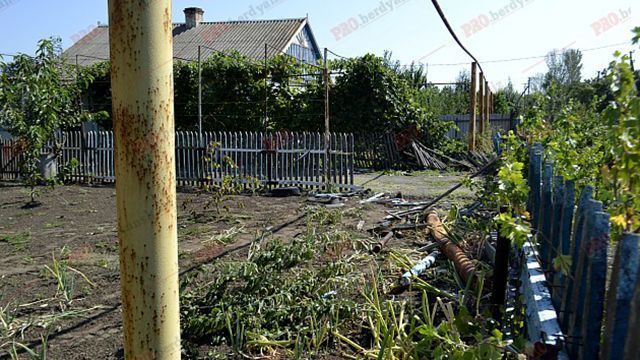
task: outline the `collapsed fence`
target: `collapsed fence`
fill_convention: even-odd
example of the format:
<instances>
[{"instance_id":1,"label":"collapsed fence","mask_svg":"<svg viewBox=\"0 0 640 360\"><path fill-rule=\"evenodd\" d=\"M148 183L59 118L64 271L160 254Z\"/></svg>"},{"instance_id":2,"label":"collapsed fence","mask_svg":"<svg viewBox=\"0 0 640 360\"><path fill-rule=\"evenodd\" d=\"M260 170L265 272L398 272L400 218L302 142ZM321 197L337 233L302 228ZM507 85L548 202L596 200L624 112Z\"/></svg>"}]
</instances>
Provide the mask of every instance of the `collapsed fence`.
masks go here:
<instances>
[{"instance_id":1,"label":"collapsed fence","mask_svg":"<svg viewBox=\"0 0 640 360\"><path fill-rule=\"evenodd\" d=\"M205 183L218 183L229 177L245 183L256 182L268 186L296 186L315 188L324 186L328 180L331 185L344 189L354 188L354 135L333 133L329 137L329 144L325 143L324 134L307 132L303 133L282 132L278 133L246 132L204 132L201 137L197 132L176 132L176 177L179 185L195 185ZM58 153L58 172L65 174L65 181L110 183L115 181L114 135L112 131L87 132L71 131L57 133L55 142L61 145L58 149L51 143L45 151ZM22 153L21 143L17 140L0 139L0 180L15 180L19 178ZM328 170L325 172L325 160L328 155Z\"/></svg>"},{"instance_id":2,"label":"collapsed fence","mask_svg":"<svg viewBox=\"0 0 640 360\"><path fill-rule=\"evenodd\" d=\"M640 234L623 234L616 244L611 242L610 215L604 211L602 202L593 199L593 187L587 186L582 189L577 204L575 183L560 176L553 176L554 166L552 161L543 159L544 148L536 143L530 152L529 182L531 189L529 203L533 229L537 236L537 248L528 243L525 247L525 261L522 266L522 278L527 309L528 331L531 340L555 347L566 352L570 358L591 359L625 359L636 353L637 341L640 335Z\"/></svg>"}]
</instances>

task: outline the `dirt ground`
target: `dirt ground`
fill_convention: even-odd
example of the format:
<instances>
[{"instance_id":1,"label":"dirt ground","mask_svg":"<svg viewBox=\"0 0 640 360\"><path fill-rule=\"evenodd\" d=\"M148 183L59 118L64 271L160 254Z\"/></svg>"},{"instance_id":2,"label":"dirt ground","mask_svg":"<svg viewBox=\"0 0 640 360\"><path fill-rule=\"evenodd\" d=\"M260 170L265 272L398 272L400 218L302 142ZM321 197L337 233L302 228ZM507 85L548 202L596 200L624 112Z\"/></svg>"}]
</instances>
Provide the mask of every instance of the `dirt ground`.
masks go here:
<instances>
[{"instance_id":1,"label":"dirt ground","mask_svg":"<svg viewBox=\"0 0 640 360\"><path fill-rule=\"evenodd\" d=\"M118 245L115 208L115 188L108 186L64 186L43 192L39 199L43 204L32 209L22 207L28 199L28 192L16 184L0 184L0 276L0 311L4 311L4 318L14 319L10 328L18 334L12 338L28 347L37 349L42 336L48 335L48 359L122 359L122 334L118 261ZM205 210L208 197L181 190L178 195L179 253L181 270L187 268L254 239L268 228L290 222L306 212L309 206L318 206L309 203L306 196L283 198L260 196L233 196L225 203L228 209L218 214L212 209ZM424 199L434 198L462 179L460 174L433 174L425 173L414 176L383 176L366 185L374 192L383 191L391 193L402 192L407 198ZM69 286L71 300L64 301L56 280L47 267L55 270L55 261L65 260L72 269L74 282ZM384 205L359 205L357 197L346 202L347 208L358 207L365 222L362 232L386 215ZM280 230L277 236L291 238L305 229L304 220L298 220ZM10 340L0 333L0 358L7 357L11 346ZM472 193L464 188L448 201L469 202ZM377 174L358 175L357 183L362 184L375 178ZM344 226L355 230L358 221L346 217ZM230 253L230 257L247 256L241 250Z\"/></svg>"},{"instance_id":2,"label":"dirt ground","mask_svg":"<svg viewBox=\"0 0 640 360\"><path fill-rule=\"evenodd\" d=\"M371 189L374 192L385 192L391 194L402 193L404 198L425 199L434 198L443 193L451 187L459 182L467 174L461 173L443 173L435 171L429 171L425 172L420 172L406 173L402 172L382 173L376 172L357 175L355 179L355 184ZM462 201L466 200L473 197L473 192L466 187L462 187L446 199L448 203Z\"/></svg>"}]
</instances>

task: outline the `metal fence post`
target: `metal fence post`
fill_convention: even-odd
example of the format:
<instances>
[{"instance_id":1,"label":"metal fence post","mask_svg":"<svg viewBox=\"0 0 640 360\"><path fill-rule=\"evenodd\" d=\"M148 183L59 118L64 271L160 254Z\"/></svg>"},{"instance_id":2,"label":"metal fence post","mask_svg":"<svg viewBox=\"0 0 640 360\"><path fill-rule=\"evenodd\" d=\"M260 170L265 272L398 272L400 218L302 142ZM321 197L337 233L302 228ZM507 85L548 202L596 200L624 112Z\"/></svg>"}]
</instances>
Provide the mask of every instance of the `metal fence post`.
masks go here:
<instances>
[{"instance_id":1,"label":"metal fence post","mask_svg":"<svg viewBox=\"0 0 640 360\"><path fill-rule=\"evenodd\" d=\"M116 191L123 314L125 359L180 359L180 339L177 226L174 117L173 102L173 70L171 0L148 1L144 0L110 0L109 5L112 102L116 148Z\"/></svg>"}]
</instances>

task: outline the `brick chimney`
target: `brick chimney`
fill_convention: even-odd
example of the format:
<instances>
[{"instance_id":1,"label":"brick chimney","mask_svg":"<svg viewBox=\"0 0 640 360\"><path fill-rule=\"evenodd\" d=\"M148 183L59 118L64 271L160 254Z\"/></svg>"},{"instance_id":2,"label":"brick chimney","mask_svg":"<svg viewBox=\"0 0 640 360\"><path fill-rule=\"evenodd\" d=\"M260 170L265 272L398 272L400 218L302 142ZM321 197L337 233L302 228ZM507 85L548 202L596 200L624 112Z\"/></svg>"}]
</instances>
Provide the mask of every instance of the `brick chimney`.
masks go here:
<instances>
[{"instance_id":1,"label":"brick chimney","mask_svg":"<svg viewBox=\"0 0 640 360\"><path fill-rule=\"evenodd\" d=\"M189 29L197 27L202 23L203 19L204 10L202 8L194 7L190 7L185 9L184 10L187 28Z\"/></svg>"}]
</instances>

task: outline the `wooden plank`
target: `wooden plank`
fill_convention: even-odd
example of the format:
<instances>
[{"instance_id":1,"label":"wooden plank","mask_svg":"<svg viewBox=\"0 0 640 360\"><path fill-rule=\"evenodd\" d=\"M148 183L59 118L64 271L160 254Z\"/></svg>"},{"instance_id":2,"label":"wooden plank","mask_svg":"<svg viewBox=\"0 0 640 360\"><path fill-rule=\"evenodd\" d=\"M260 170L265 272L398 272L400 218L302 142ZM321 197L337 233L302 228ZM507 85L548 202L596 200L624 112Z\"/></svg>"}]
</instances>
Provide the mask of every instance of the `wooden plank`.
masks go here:
<instances>
[{"instance_id":1,"label":"wooden plank","mask_svg":"<svg viewBox=\"0 0 640 360\"><path fill-rule=\"evenodd\" d=\"M567 332L572 338L579 339L582 335L582 316L584 311L586 299L589 262L591 259L588 254L588 250L594 241L595 237L596 223L594 214L601 212L603 208L602 203L594 200L589 200L586 205L584 220L584 227L580 230L582 233L582 239L577 260L577 267L574 276L575 281L572 292L571 305L569 308L569 323ZM573 341L569 346L570 354L577 355L579 351L578 341Z\"/></svg>"},{"instance_id":2,"label":"wooden plank","mask_svg":"<svg viewBox=\"0 0 640 360\"><path fill-rule=\"evenodd\" d=\"M476 113L477 105L477 95L476 91L477 87L477 63L472 61L471 68L471 73L470 96L470 116L468 138L468 146L470 151L474 151L476 142L476 127L477 111Z\"/></svg>"},{"instance_id":3,"label":"wooden plank","mask_svg":"<svg viewBox=\"0 0 640 360\"><path fill-rule=\"evenodd\" d=\"M630 307L635 288L640 284L639 278L640 262L640 234L624 234L618 242L611 274L612 274L606 303L607 305L605 327L600 356L601 359L623 359L630 320L633 319ZM638 344L634 343L633 347L635 352Z\"/></svg>"},{"instance_id":4,"label":"wooden plank","mask_svg":"<svg viewBox=\"0 0 640 360\"><path fill-rule=\"evenodd\" d=\"M562 200L562 213L560 219L560 223L558 237L558 254L564 256L570 255L571 228L574 214L575 192L575 182L571 180L565 181L564 192L564 196ZM554 278L554 283L556 286L554 289L552 298L555 307L561 311L565 311L562 305L563 296L567 288L566 277L561 268L560 271L556 271Z\"/></svg>"},{"instance_id":5,"label":"wooden plank","mask_svg":"<svg viewBox=\"0 0 640 360\"><path fill-rule=\"evenodd\" d=\"M556 176L554 179L552 213L549 240L550 238L550 250L548 253L548 257L546 260L551 270L550 276L552 280L556 272L553 268L553 261L560 253L559 247L561 220L563 208L564 192L564 178L560 176ZM552 282L552 292L556 292L555 288L558 284Z\"/></svg>"},{"instance_id":6,"label":"wooden plank","mask_svg":"<svg viewBox=\"0 0 640 360\"><path fill-rule=\"evenodd\" d=\"M559 324L557 314L551 302L551 296L546 284L546 280L542 266L538 261L537 253L534 247L530 242L524 244L523 249L525 260L522 265L520 278L521 282L521 289L525 304L525 311L528 339L532 344L542 343L548 346L561 347L564 336ZM566 358L566 354L560 352L558 359Z\"/></svg>"},{"instance_id":7,"label":"wooden plank","mask_svg":"<svg viewBox=\"0 0 640 360\"><path fill-rule=\"evenodd\" d=\"M582 345L579 352L579 358L586 360L597 360L600 352L600 341L606 284L607 264L607 250L609 246L610 221L610 214L602 212L596 212L594 216L592 231L590 233L589 243L585 250L589 259L586 277L585 302L584 310L582 313L582 329L581 333Z\"/></svg>"},{"instance_id":8,"label":"wooden plank","mask_svg":"<svg viewBox=\"0 0 640 360\"><path fill-rule=\"evenodd\" d=\"M562 298L560 309L562 310L560 315L562 328L566 333L568 330L570 317L569 312L572 305L574 287L577 285L576 276L579 256L582 243L584 220L587 215L589 208L589 202L592 198L594 189L590 186L585 186L581 192L573 226L572 235L569 252L572 258L572 262L570 271L570 275L566 280L566 288Z\"/></svg>"},{"instance_id":9,"label":"wooden plank","mask_svg":"<svg viewBox=\"0 0 640 360\"><path fill-rule=\"evenodd\" d=\"M534 229L538 229L540 214L542 173L542 158L543 152L539 144L537 144L532 147L532 153L530 163L530 168L529 185L531 189L530 205L529 211L532 217Z\"/></svg>"},{"instance_id":10,"label":"wooden plank","mask_svg":"<svg viewBox=\"0 0 640 360\"><path fill-rule=\"evenodd\" d=\"M638 351L638 339L640 339L640 281L638 281L630 307L630 321L625 348L625 360L640 360L640 351Z\"/></svg>"},{"instance_id":11,"label":"wooden plank","mask_svg":"<svg viewBox=\"0 0 640 360\"><path fill-rule=\"evenodd\" d=\"M552 177L553 171L553 162L547 161L544 166L543 181L541 203L539 215L540 222L538 228L538 244L540 252L541 264L546 272L551 267L547 260L551 251L550 246L550 230L552 225L553 189Z\"/></svg>"},{"instance_id":12,"label":"wooden plank","mask_svg":"<svg viewBox=\"0 0 640 360\"><path fill-rule=\"evenodd\" d=\"M349 184L354 186L354 170L355 166L354 162L355 150L354 134L350 134L351 149L350 160L350 180Z\"/></svg>"}]
</instances>

